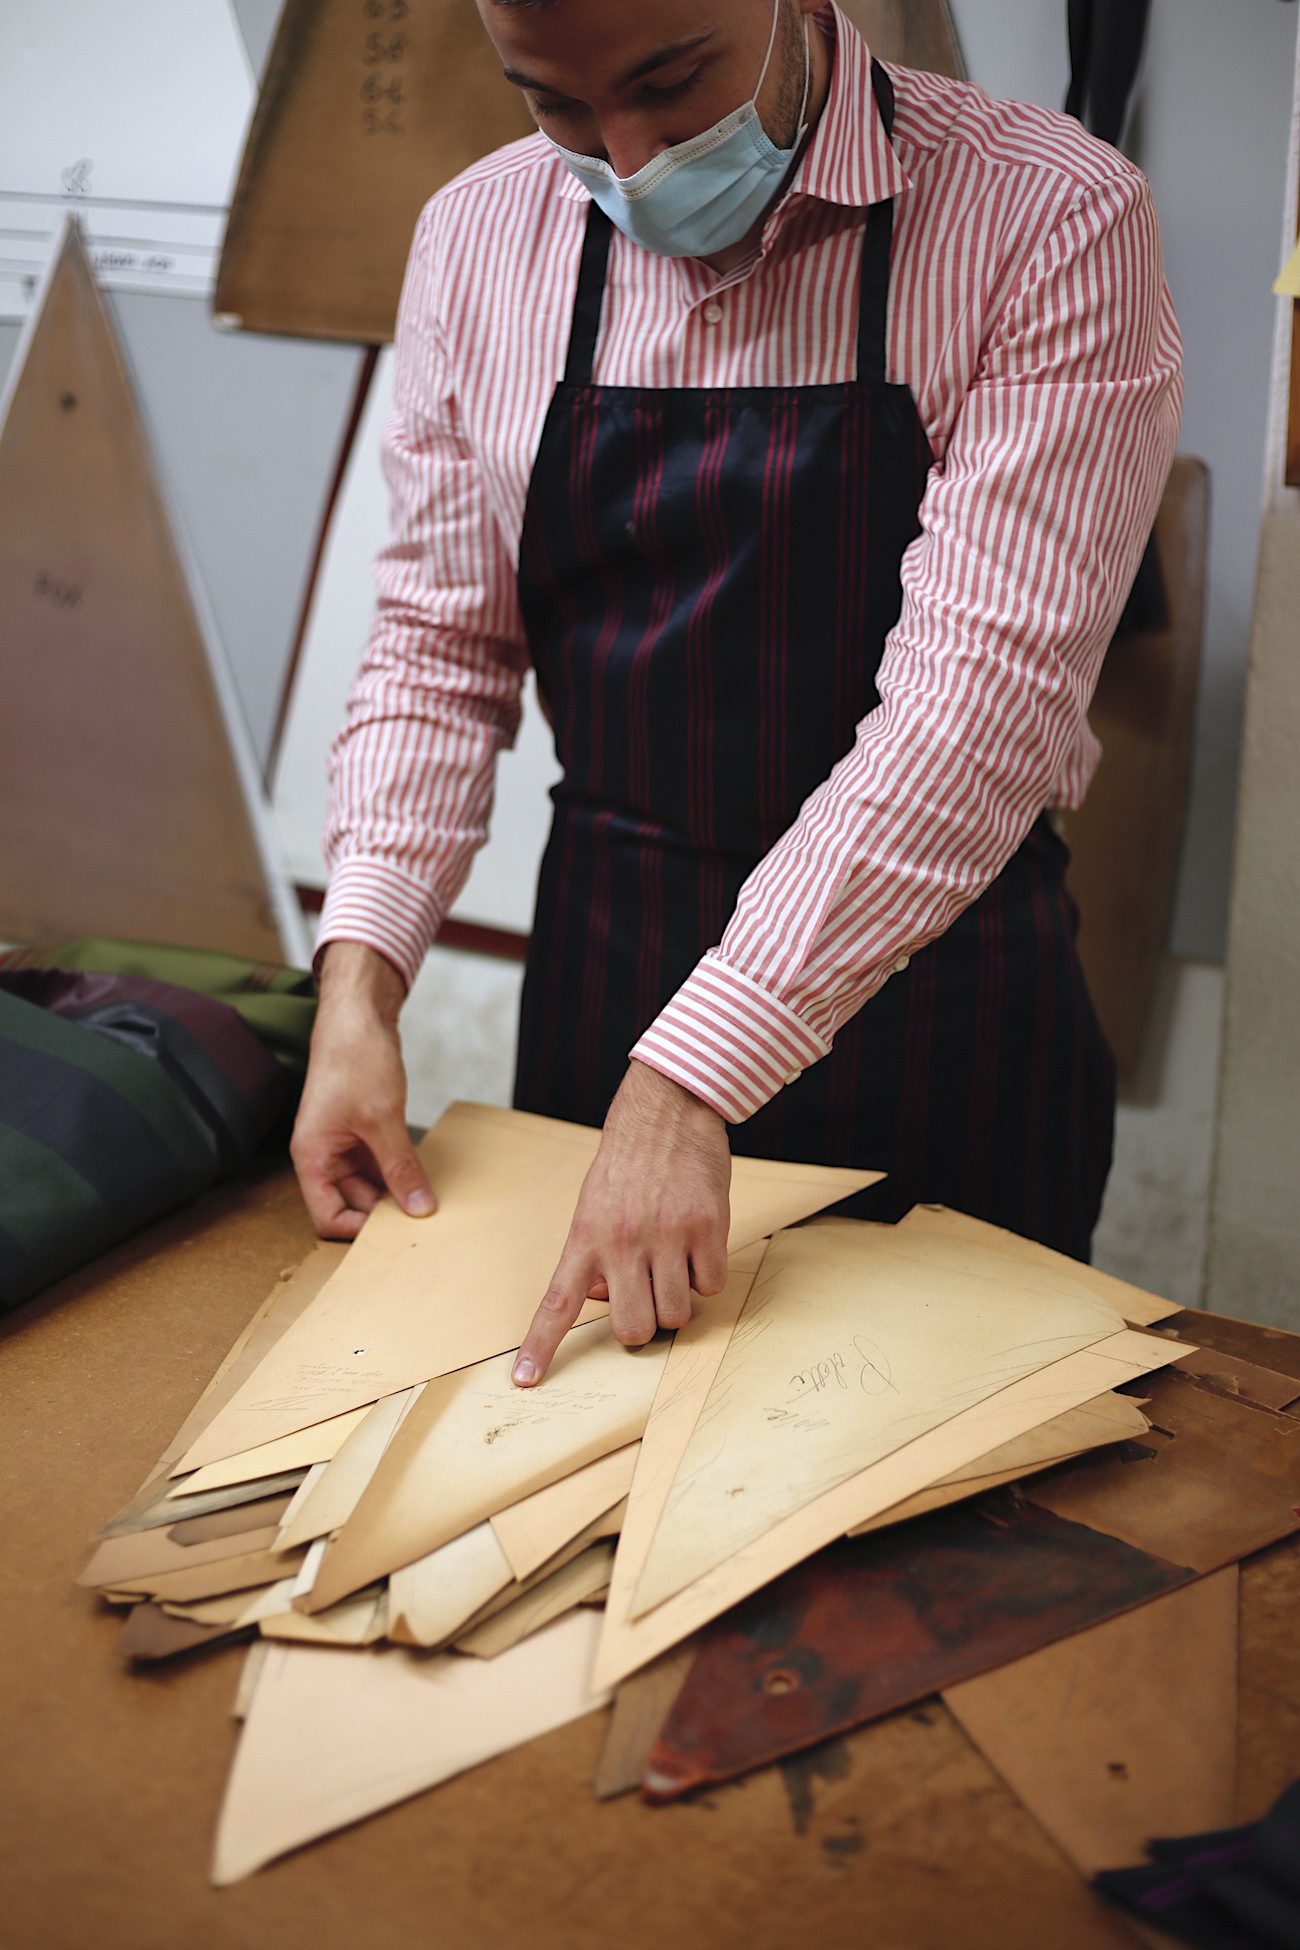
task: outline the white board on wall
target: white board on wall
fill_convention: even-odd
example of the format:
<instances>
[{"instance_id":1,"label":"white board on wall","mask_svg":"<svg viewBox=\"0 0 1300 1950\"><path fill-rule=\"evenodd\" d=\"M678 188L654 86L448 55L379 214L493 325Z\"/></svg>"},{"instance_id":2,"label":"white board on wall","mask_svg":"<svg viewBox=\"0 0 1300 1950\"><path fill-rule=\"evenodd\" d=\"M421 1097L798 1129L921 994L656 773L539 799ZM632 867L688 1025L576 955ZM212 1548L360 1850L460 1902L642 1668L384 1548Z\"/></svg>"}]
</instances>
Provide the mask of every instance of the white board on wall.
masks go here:
<instances>
[{"instance_id":1,"label":"white board on wall","mask_svg":"<svg viewBox=\"0 0 1300 1950\"><path fill-rule=\"evenodd\" d=\"M206 294L212 289L230 195L254 98L254 78L231 0L34 0L4 0L0 7L0 318L25 318L67 210L76 209L100 286Z\"/></svg>"},{"instance_id":2,"label":"white board on wall","mask_svg":"<svg viewBox=\"0 0 1300 1950\"><path fill-rule=\"evenodd\" d=\"M326 877L321 845L327 802L326 764L329 748L343 721L347 695L367 641L374 607L372 559L389 534L388 496L380 464L380 437L392 409L392 352L382 351L333 515L312 600L275 775L273 802L287 872L302 885L323 887ZM540 711L531 675L526 688L524 715L516 745L499 760L490 835L452 912L456 919L522 933L531 932L537 874L550 823L549 789L560 775L550 732Z\"/></svg>"}]
</instances>

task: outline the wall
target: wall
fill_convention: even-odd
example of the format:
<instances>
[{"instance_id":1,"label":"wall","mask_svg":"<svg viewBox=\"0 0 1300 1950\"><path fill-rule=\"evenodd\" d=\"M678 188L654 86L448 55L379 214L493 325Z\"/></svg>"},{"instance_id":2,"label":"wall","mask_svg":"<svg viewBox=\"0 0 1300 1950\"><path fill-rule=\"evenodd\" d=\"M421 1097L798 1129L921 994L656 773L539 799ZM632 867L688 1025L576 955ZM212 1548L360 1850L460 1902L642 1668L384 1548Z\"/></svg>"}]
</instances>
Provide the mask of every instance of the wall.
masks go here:
<instances>
[{"instance_id":1,"label":"wall","mask_svg":"<svg viewBox=\"0 0 1300 1950\"><path fill-rule=\"evenodd\" d=\"M1247 695L1228 960L1225 1044L1212 1202L1206 1304L1220 1312L1300 1330L1300 1055L1300 767L1300 662L1296 655L1300 594L1300 491L1283 485L1293 305L1279 300L1273 372L1265 518ZM1300 69L1298 63L1288 184L1295 185L1300 162ZM1293 195L1281 235L1289 242L1297 229Z\"/></svg>"}]
</instances>

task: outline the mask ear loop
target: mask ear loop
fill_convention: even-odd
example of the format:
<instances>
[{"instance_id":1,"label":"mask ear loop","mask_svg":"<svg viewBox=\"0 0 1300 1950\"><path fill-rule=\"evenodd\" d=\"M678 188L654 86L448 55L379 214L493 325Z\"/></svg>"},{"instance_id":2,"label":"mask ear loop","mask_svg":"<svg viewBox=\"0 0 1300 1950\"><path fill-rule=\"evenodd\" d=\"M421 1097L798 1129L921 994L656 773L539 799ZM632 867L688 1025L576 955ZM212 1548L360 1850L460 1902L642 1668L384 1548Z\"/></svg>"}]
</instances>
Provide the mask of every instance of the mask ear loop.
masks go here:
<instances>
[{"instance_id":1,"label":"mask ear loop","mask_svg":"<svg viewBox=\"0 0 1300 1950\"><path fill-rule=\"evenodd\" d=\"M755 107L769 67L777 30L781 0L774 0L770 32L764 59L755 89L750 99L750 105ZM805 34L805 47L807 46Z\"/></svg>"}]
</instances>

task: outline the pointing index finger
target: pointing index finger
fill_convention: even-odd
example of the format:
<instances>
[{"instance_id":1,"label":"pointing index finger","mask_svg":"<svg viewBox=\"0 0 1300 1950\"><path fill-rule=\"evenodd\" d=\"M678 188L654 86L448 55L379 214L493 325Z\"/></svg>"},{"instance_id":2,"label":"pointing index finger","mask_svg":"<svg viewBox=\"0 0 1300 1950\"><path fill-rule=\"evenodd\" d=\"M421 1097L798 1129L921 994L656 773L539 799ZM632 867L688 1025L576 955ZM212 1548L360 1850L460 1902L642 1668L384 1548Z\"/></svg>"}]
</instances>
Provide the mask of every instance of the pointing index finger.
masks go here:
<instances>
[{"instance_id":1,"label":"pointing index finger","mask_svg":"<svg viewBox=\"0 0 1300 1950\"><path fill-rule=\"evenodd\" d=\"M512 1369L512 1380L519 1387L533 1387L544 1377L561 1341L580 1313L592 1278L591 1274L576 1266L567 1267L562 1263L534 1316Z\"/></svg>"}]
</instances>

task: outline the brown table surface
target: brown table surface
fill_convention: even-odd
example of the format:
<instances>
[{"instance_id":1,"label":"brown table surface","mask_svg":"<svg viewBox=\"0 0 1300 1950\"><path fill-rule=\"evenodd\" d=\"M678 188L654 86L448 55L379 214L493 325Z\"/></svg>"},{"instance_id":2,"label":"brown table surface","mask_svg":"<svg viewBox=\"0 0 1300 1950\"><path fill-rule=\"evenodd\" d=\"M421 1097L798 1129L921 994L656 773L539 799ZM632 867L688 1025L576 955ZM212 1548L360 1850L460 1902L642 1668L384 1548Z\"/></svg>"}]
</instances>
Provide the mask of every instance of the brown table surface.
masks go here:
<instances>
[{"instance_id":1,"label":"brown table surface","mask_svg":"<svg viewBox=\"0 0 1300 1950\"><path fill-rule=\"evenodd\" d=\"M120 1616L74 1585L93 1530L135 1491L276 1275L303 1255L312 1238L289 1174L281 1172L213 1194L66 1281L0 1327L1 1470L0 1947L10 1950L493 1950L536 1945L577 1950L777 1950L809 1944L819 1950L1123 1950L1135 1937L1079 1879L935 1699L692 1802L652 1811L632 1796L597 1805L589 1791L607 1716L599 1713L279 1862L246 1882L218 1893L205 1879L217 1811L236 1732L230 1713L243 1648L134 1673L113 1654ZM1256 1818L1300 1768L1300 1551L1292 1541L1260 1555L1243 1569L1239 1817Z\"/></svg>"}]
</instances>

